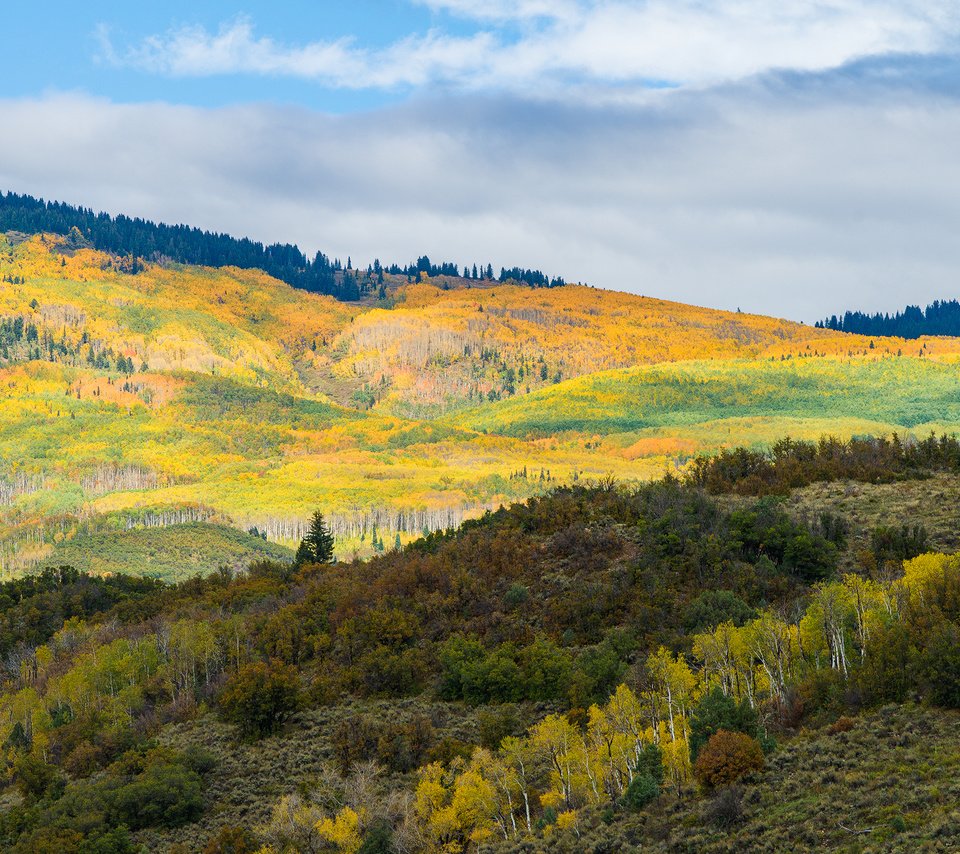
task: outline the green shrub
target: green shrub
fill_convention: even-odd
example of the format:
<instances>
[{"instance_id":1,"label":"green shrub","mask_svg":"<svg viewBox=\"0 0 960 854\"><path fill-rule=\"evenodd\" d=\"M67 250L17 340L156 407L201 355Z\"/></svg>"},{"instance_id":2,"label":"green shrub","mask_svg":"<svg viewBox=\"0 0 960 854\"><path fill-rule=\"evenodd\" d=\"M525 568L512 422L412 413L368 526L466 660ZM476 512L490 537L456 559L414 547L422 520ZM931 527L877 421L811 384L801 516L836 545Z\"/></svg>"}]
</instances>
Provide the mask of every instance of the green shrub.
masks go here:
<instances>
[{"instance_id":1,"label":"green shrub","mask_svg":"<svg viewBox=\"0 0 960 854\"><path fill-rule=\"evenodd\" d=\"M61 796L66 785L66 781L62 773L54 766L35 756L28 755L19 758L14 765L14 774L17 787L21 795L27 803L33 803L46 799L55 799Z\"/></svg>"},{"instance_id":2,"label":"green shrub","mask_svg":"<svg viewBox=\"0 0 960 854\"><path fill-rule=\"evenodd\" d=\"M301 707L301 685L298 673L294 667L273 660L269 663L257 662L246 665L229 679L219 698L221 713L225 720L235 723L246 736L261 737L277 731L288 718Z\"/></svg>"},{"instance_id":3,"label":"green shrub","mask_svg":"<svg viewBox=\"0 0 960 854\"><path fill-rule=\"evenodd\" d=\"M480 744L490 750L497 750L504 738L521 734L521 729L515 705L506 704L498 708L479 711L477 716Z\"/></svg>"},{"instance_id":4,"label":"green shrub","mask_svg":"<svg viewBox=\"0 0 960 854\"><path fill-rule=\"evenodd\" d=\"M759 724L756 711L745 701L738 704L733 698L727 696L717 687L704 696L693 710L690 722L690 744L691 759L696 760L698 753L714 734L721 730L744 733L755 738L759 735Z\"/></svg>"},{"instance_id":5,"label":"green shrub","mask_svg":"<svg viewBox=\"0 0 960 854\"><path fill-rule=\"evenodd\" d=\"M636 768L636 774L645 775L652 779L658 786L662 786L665 776L665 768L663 763L662 750L658 745L651 743L643 748L637 759Z\"/></svg>"},{"instance_id":6,"label":"green shrub","mask_svg":"<svg viewBox=\"0 0 960 854\"><path fill-rule=\"evenodd\" d=\"M624 802L628 809L638 811L659 796L661 789L661 785L647 773L638 773L633 778L624 795Z\"/></svg>"},{"instance_id":7,"label":"green shrub","mask_svg":"<svg viewBox=\"0 0 960 854\"><path fill-rule=\"evenodd\" d=\"M133 843L126 828L121 826L100 835L89 837L80 844L77 850L79 854L138 854L141 848Z\"/></svg>"},{"instance_id":8,"label":"green shrub","mask_svg":"<svg viewBox=\"0 0 960 854\"><path fill-rule=\"evenodd\" d=\"M148 766L145 771L131 782L115 790L112 796L111 811L114 824L124 824L134 830L154 826L175 827L186 823L198 817L203 809L203 786L199 775L178 764L159 763Z\"/></svg>"},{"instance_id":9,"label":"green shrub","mask_svg":"<svg viewBox=\"0 0 960 854\"><path fill-rule=\"evenodd\" d=\"M378 821L368 830L357 854L395 854L396 850L393 840L393 830L388 821Z\"/></svg>"},{"instance_id":10,"label":"green shrub","mask_svg":"<svg viewBox=\"0 0 960 854\"><path fill-rule=\"evenodd\" d=\"M730 590L707 590L702 593L687 606L684 613L684 621L687 631L693 633L712 628L729 621L739 628L757 617L757 611Z\"/></svg>"}]
</instances>

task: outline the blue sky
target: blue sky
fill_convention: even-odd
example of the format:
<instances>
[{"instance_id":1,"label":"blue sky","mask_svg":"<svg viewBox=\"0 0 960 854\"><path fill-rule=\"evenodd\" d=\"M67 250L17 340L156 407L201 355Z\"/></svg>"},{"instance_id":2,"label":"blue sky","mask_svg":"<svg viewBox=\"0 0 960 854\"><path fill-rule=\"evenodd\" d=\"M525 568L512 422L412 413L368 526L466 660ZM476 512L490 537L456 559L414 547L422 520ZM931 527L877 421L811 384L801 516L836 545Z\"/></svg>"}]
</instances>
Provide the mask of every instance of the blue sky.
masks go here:
<instances>
[{"instance_id":1,"label":"blue sky","mask_svg":"<svg viewBox=\"0 0 960 854\"><path fill-rule=\"evenodd\" d=\"M367 90L346 92L304 80L248 74L189 77L158 75L140 69L118 66L104 60L103 35L119 45L137 44L148 37L200 26L212 34L243 19L255 22L258 36L291 45L306 41L356 39L376 50L411 34L439 27L450 33L469 33L472 24L445 13L399 0L360 0L350 3L297 0L274 3L252 0L239 5L231 0L202 3L171 0L161 3L137 3L90 0L84 3L12 4L3 15L8 41L0 61L7 96L24 96L50 89L79 89L127 102L158 99L201 106L212 106L249 101L301 104L338 112L372 108L404 96L400 91Z\"/></svg>"},{"instance_id":2,"label":"blue sky","mask_svg":"<svg viewBox=\"0 0 960 854\"><path fill-rule=\"evenodd\" d=\"M271 240L285 240L357 260L409 260L422 253L456 261L532 266L592 284L728 308L742 308L810 320L849 307L888 310L909 302L959 296L960 165L954 151L960 132L960 7L954 0L499 0L370 0L366 2L229 2L133 4L92 0L86 3L15 4L4 10L5 49L0 55L0 108L8 131L0 136L0 188Z\"/></svg>"}]
</instances>

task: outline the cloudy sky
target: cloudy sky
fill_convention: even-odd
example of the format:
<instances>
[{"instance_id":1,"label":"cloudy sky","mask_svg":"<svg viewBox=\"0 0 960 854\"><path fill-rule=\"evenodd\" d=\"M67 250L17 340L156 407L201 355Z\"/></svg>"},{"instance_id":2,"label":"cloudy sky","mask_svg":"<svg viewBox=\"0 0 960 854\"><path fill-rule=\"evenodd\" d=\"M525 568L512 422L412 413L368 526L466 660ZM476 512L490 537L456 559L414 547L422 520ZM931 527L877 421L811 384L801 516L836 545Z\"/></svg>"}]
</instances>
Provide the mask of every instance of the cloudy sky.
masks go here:
<instances>
[{"instance_id":1,"label":"cloudy sky","mask_svg":"<svg viewBox=\"0 0 960 854\"><path fill-rule=\"evenodd\" d=\"M192 2L141 4L89 0L16 5L4 11L4 49L0 55L0 187L103 209L285 242L357 261L408 261L425 252L436 260L530 266L590 284L720 307L757 311L811 321L847 307L889 311L905 304L960 296L960 7L956 0L411 0Z\"/></svg>"}]
</instances>

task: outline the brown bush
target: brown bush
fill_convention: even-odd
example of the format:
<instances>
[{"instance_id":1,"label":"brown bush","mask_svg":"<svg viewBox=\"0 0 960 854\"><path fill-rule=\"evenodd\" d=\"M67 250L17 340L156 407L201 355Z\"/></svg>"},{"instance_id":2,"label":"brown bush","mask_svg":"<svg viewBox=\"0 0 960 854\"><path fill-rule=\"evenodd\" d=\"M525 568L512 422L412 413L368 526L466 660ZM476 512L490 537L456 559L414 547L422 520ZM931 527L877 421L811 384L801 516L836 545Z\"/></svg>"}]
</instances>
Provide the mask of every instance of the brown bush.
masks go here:
<instances>
[{"instance_id":1,"label":"brown bush","mask_svg":"<svg viewBox=\"0 0 960 854\"><path fill-rule=\"evenodd\" d=\"M254 854L258 849L257 840L248 829L240 827L225 826L220 829L219 833L209 839L203 850L204 854Z\"/></svg>"},{"instance_id":2,"label":"brown bush","mask_svg":"<svg viewBox=\"0 0 960 854\"><path fill-rule=\"evenodd\" d=\"M719 730L709 740L699 753L694 768L694 775L698 782L707 789L734 783L749 773L762 769L765 763L763 753L759 743L755 738L742 733Z\"/></svg>"},{"instance_id":3,"label":"brown bush","mask_svg":"<svg viewBox=\"0 0 960 854\"><path fill-rule=\"evenodd\" d=\"M101 749L86 740L77 745L64 760L63 766L66 771L74 777L87 778L103 764L103 753Z\"/></svg>"},{"instance_id":4,"label":"brown bush","mask_svg":"<svg viewBox=\"0 0 960 854\"><path fill-rule=\"evenodd\" d=\"M743 788L736 786L732 786L721 789L706 806L704 810L704 816L707 822L722 829L729 829L742 822L744 818L743 801Z\"/></svg>"},{"instance_id":5,"label":"brown bush","mask_svg":"<svg viewBox=\"0 0 960 854\"><path fill-rule=\"evenodd\" d=\"M848 732L854 728L855 724L855 720L847 716L841 716L825 729L829 735L836 735L842 733Z\"/></svg>"}]
</instances>

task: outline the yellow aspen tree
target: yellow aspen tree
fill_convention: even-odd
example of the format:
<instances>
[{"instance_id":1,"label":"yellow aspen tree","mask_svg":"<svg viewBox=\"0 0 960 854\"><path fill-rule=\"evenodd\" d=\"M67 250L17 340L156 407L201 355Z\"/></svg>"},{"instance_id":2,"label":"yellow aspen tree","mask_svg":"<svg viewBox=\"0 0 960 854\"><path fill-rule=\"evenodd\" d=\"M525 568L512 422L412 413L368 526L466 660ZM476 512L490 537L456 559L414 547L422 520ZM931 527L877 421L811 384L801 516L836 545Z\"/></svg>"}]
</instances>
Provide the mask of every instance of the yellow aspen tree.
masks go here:
<instances>
[{"instance_id":1,"label":"yellow aspen tree","mask_svg":"<svg viewBox=\"0 0 960 854\"><path fill-rule=\"evenodd\" d=\"M628 739L616 731L611 715L605 710L593 704L588 711L587 740L596 755L600 776L600 784L603 791L611 797L618 797L625 789L626 768L624 760L629 758L630 745Z\"/></svg>"},{"instance_id":2,"label":"yellow aspen tree","mask_svg":"<svg viewBox=\"0 0 960 854\"><path fill-rule=\"evenodd\" d=\"M512 795L505 796L495 782L499 761L490 751L484 748L477 748L465 769L455 779L451 803L459 826L468 839L479 845L493 834L495 826L504 838L508 840L511 818L506 813L512 800Z\"/></svg>"},{"instance_id":3,"label":"yellow aspen tree","mask_svg":"<svg viewBox=\"0 0 960 854\"><path fill-rule=\"evenodd\" d=\"M853 607L856 620L856 630L857 642L860 649L861 662L865 659L868 644L870 637L870 629L873 617L883 606L883 597L880 584L855 574L846 574L843 579L844 586L849 592L850 601Z\"/></svg>"},{"instance_id":4,"label":"yellow aspen tree","mask_svg":"<svg viewBox=\"0 0 960 854\"><path fill-rule=\"evenodd\" d=\"M853 610L850 592L844 585L837 583L828 583L816 586L808 612L817 620L827 646L830 659L830 666L847 677L848 673L847 646L848 646L847 629Z\"/></svg>"},{"instance_id":5,"label":"yellow aspen tree","mask_svg":"<svg viewBox=\"0 0 960 854\"><path fill-rule=\"evenodd\" d=\"M948 570L956 571L960 560L955 556L949 556L941 554L925 554L904 562L903 566L904 572L903 578L895 585L901 588L909 600L918 603L922 606L926 603L927 592L930 587L943 579Z\"/></svg>"},{"instance_id":6,"label":"yellow aspen tree","mask_svg":"<svg viewBox=\"0 0 960 854\"><path fill-rule=\"evenodd\" d=\"M460 829L456 812L451 803L452 792L447 780L447 775L440 763L431 763L420 770L414 798L414 813L425 844L426 850L443 854L453 854L463 848L458 841Z\"/></svg>"},{"instance_id":7,"label":"yellow aspen tree","mask_svg":"<svg viewBox=\"0 0 960 854\"><path fill-rule=\"evenodd\" d=\"M768 679L771 695L776 699L781 700L785 698L789 680L792 674L793 661L796 645L794 628L776 614L768 611L745 627L751 640L751 650L759 661Z\"/></svg>"},{"instance_id":8,"label":"yellow aspen tree","mask_svg":"<svg viewBox=\"0 0 960 854\"><path fill-rule=\"evenodd\" d=\"M579 823L579 815L577 810L568 810L558 814L556 825L558 830L565 831L573 830L579 839L580 836Z\"/></svg>"},{"instance_id":9,"label":"yellow aspen tree","mask_svg":"<svg viewBox=\"0 0 960 854\"><path fill-rule=\"evenodd\" d=\"M501 756L505 766L512 775L523 803L524 819L527 833L533 833L530 802L531 777L535 763L534 751L528 739L509 736L501 742Z\"/></svg>"},{"instance_id":10,"label":"yellow aspen tree","mask_svg":"<svg viewBox=\"0 0 960 854\"><path fill-rule=\"evenodd\" d=\"M519 808L522 792L518 770L508 756L502 751L498 754L493 754L488 751L483 751L486 764L485 773L495 786L498 805L496 820L502 831L505 838L517 838L519 834L516 812Z\"/></svg>"},{"instance_id":11,"label":"yellow aspen tree","mask_svg":"<svg viewBox=\"0 0 960 854\"><path fill-rule=\"evenodd\" d=\"M633 780L634 773L645 746L653 741L653 735L646 725L647 715L637 695L626 684L620 684L608 702L605 713L610 726L628 748L631 756L625 757L626 763L627 784Z\"/></svg>"},{"instance_id":12,"label":"yellow aspen tree","mask_svg":"<svg viewBox=\"0 0 960 854\"><path fill-rule=\"evenodd\" d=\"M361 832L361 815L349 807L345 807L333 818L324 818L316 823L315 828L319 837L335 846L339 854L357 854L362 846L363 840Z\"/></svg>"},{"instance_id":13,"label":"yellow aspen tree","mask_svg":"<svg viewBox=\"0 0 960 854\"><path fill-rule=\"evenodd\" d=\"M691 778L691 765L689 747L686 739L678 739L663 743L661 746L663 762L669 778L673 784L675 791L679 794L683 785Z\"/></svg>"},{"instance_id":14,"label":"yellow aspen tree","mask_svg":"<svg viewBox=\"0 0 960 854\"><path fill-rule=\"evenodd\" d=\"M574 806L574 786L575 764L574 751L580 736L576 729L566 717L554 714L548 716L534 726L530 734L531 742L546 758L552 768L552 778L562 802L570 809Z\"/></svg>"}]
</instances>

